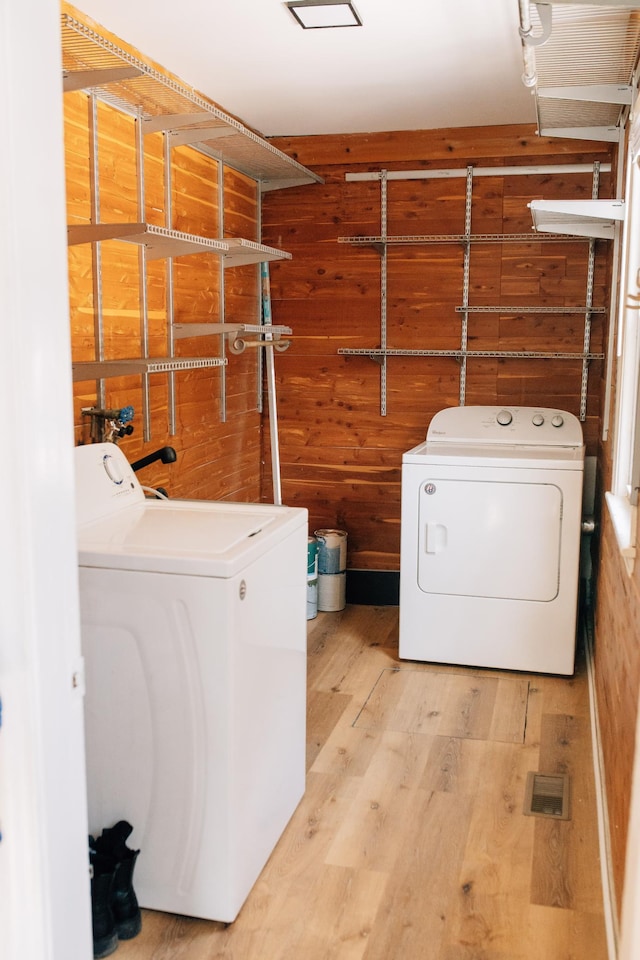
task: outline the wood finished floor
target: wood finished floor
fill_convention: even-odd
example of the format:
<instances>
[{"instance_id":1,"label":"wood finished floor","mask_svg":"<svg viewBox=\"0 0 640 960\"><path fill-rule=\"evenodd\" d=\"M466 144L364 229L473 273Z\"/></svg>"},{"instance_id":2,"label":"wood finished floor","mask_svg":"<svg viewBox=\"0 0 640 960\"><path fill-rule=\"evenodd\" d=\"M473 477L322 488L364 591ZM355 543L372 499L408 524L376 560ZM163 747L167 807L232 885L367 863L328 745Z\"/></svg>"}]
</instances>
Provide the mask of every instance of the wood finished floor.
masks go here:
<instances>
[{"instance_id":1,"label":"wood finished floor","mask_svg":"<svg viewBox=\"0 0 640 960\"><path fill-rule=\"evenodd\" d=\"M395 607L350 606L340 613L322 613L308 625L308 777L306 794L234 924L227 925L144 910L142 934L118 947L119 960L421 960L607 960L600 879L586 670L581 658L574 679L400 662L397 657L398 611ZM528 770L571 775L571 820L560 821L522 815L525 781Z\"/></svg>"}]
</instances>

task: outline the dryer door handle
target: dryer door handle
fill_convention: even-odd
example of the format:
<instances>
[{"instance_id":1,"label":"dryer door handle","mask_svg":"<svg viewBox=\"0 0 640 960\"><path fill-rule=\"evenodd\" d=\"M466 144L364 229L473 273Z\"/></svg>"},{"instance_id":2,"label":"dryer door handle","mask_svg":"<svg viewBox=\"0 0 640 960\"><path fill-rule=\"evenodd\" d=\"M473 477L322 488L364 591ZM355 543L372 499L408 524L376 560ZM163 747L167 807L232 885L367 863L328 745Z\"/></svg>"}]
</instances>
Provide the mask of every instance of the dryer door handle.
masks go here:
<instances>
[{"instance_id":1,"label":"dryer door handle","mask_svg":"<svg viewBox=\"0 0 640 960\"><path fill-rule=\"evenodd\" d=\"M445 525L440 523L427 523L425 527L425 552L428 554L435 554L443 552L447 545L447 529Z\"/></svg>"}]
</instances>

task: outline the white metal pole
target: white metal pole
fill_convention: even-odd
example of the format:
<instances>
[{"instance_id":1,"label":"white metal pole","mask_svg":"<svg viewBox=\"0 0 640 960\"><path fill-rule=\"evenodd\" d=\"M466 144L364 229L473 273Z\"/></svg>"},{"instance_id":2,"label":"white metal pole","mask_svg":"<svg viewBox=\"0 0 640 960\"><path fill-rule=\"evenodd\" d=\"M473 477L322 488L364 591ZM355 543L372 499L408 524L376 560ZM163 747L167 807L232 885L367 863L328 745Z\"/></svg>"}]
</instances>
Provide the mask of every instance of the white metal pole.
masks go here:
<instances>
[{"instance_id":1,"label":"white metal pole","mask_svg":"<svg viewBox=\"0 0 640 960\"><path fill-rule=\"evenodd\" d=\"M282 505L279 446L277 416L276 389L274 355L274 347L265 347L266 359L266 370L270 432L273 494L273 502L277 505ZM263 261L261 265L262 298L263 312L263 324L267 327L272 325L269 271L268 263ZM266 342L272 341L271 333L265 333Z\"/></svg>"},{"instance_id":2,"label":"white metal pole","mask_svg":"<svg viewBox=\"0 0 640 960\"><path fill-rule=\"evenodd\" d=\"M529 0L519 0L520 26L519 30L522 44L522 49L524 68L524 72L522 77L522 81L525 86L530 88L534 87L537 81L535 54L533 47L525 39L531 35L532 26Z\"/></svg>"}]
</instances>

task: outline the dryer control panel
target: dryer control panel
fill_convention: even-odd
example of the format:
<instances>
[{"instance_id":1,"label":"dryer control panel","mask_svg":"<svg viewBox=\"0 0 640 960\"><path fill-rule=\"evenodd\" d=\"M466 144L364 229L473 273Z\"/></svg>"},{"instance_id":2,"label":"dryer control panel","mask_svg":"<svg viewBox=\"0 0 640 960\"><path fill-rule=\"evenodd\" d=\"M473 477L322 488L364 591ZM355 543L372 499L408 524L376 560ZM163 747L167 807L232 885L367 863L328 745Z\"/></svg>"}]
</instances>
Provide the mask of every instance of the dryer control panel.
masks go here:
<instances>
[{"instance_id":1,"label":"dryer control panel","mask_svg":"<svg viewBox=\"0 0 640 960\"><path fill-rule=\"evenodd\" d=\"M427 445L445 443L468 444L501 444L543 447L553 446L568 447L581 447L583 443L582 429L579 420L571 413L553 408L531 407L464 406L447 408L437 413L430 423L427 434Z\"/></svg>"}]
</instances>

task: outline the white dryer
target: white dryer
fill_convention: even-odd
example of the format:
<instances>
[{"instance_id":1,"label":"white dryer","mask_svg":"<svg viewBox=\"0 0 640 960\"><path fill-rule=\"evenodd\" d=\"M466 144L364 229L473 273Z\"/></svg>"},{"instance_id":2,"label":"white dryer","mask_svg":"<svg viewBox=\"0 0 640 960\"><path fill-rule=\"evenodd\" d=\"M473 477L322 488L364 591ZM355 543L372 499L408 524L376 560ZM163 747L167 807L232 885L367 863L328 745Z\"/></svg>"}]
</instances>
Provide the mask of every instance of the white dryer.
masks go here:
<instances>
[{"instance_id":1,"label":"white dryer","mask_svg":"<svg viewBox=\"0 0 640 960\"><path fill-rule=\"evenodd\" d=\"M76 464L82 652L86 663L85 715L89 827L94 834L124 818L135 827L129 844L141 850L133 883L142 906L219 921L233 921L303 794L305 785L307 511L282 506L147 499L122 451L110 442L76 448Z\"/></svg>"},{"instance_id":2,"label":"white dryer","mask_svg":"<svg viewBox=\"0 0 640 960\"><path fill-rule=\"evenodd\" d=\"M469 406L445 409L433 417L425 441L403 455L402 494L399 657L406 659L569 675L573 673L575 655L584 452L581 424L573 414L548 408Z\"/></svg>"}]
</instances>

